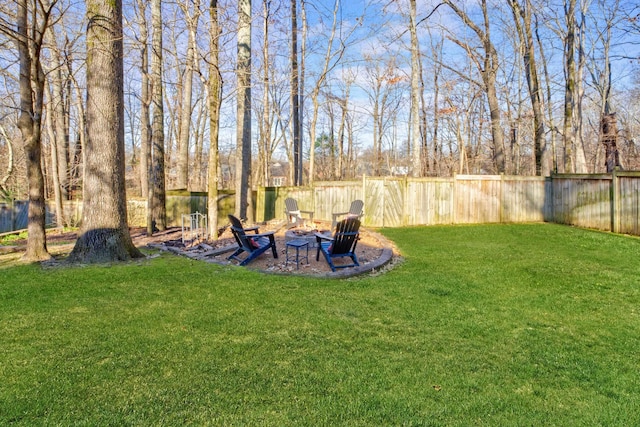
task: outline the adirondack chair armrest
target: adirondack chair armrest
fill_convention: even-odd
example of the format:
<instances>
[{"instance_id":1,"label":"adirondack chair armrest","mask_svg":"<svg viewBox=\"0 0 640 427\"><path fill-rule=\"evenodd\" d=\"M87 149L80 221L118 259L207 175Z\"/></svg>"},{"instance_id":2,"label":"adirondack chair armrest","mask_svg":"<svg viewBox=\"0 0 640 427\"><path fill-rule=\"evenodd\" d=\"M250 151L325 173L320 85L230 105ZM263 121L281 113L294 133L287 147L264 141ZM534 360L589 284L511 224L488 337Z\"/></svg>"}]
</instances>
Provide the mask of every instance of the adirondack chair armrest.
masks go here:
<instances>
[{"instance_id":1,"label":"adirondack chair armrest","mask_svg":"<svg viewBox=\"0 0 640 427\"><path fill-rule=\"evenodd\" d=\"M245 227L243 228L245 232L253 232L257 234L258 234L259 228L259 226L252 226L250 227Z\"/></svg>"},{"instance_id":2,"label":"adirondack chair armrest","mask_svg":"<svg viewBox=\"0 0 640 427\"><path fill-rule=\"evenodd\" d=\"M335 239L331 236L328 236L324 234L316 232L314 234L318 242L319 242L322 240L328 241L332 241Z\"/></svg>"},{"instance_id":3,"label":"adirondack chair armrest","mask_svg":"<svg viewBox=\"0 0 640 427\"><path fill-rule=\"evenodd\" d=\"M271 238L271 236L274 236L275 232L276 231L268 231L270 232L259 233L251 234L250 237L253 238L267 237ZM246 228L245 230L247 230Z\"/></svg>"}]
</instances>

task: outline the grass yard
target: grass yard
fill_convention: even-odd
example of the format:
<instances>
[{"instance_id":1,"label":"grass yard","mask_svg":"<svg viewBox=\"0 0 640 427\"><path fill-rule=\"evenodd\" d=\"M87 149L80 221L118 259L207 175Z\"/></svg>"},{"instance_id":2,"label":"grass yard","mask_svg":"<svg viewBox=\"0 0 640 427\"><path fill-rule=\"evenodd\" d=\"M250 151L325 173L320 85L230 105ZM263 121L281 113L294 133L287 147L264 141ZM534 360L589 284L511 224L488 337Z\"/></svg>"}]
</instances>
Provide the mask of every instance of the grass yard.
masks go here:
<instances>
[{"instance_id":1,"label":"grass yard","mask_svg":"<svg viewBox=\"0 0 640 427\"><path fill-rule=\"evenodd\" d=\"M376 426L385 425L640 426L640 243L638 239L547 224L405 228L382 231L405 253L406 261L385 275L339 280L264 275L239 268L206 264L167 254L151 259L108 267L42 268L36 265L0 267L0 425L323 425Z\"/></svg>"}]
</instances>

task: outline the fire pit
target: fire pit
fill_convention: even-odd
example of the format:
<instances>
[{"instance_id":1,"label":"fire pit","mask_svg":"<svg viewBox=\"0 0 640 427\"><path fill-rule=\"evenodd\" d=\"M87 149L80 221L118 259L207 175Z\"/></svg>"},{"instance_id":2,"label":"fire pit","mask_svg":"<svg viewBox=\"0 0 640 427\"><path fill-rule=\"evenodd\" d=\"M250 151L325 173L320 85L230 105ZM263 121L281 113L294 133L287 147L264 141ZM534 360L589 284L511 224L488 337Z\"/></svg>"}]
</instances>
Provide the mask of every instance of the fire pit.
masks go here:
<instances>
[{"instance_id":1,"label":"fire pit","mask_svg":"<svg viewBox=\"0 0 640 427\"><path fill-rule=\"evenodd\" d=\"M327 230L313 230L301 228L293 228L285 231L285 240L289 241L297 239L304 240L308 242L310 248L314 248L317 247L315 232L329 236L331 235L331 231Z\"/></svg>"}]
</instances>

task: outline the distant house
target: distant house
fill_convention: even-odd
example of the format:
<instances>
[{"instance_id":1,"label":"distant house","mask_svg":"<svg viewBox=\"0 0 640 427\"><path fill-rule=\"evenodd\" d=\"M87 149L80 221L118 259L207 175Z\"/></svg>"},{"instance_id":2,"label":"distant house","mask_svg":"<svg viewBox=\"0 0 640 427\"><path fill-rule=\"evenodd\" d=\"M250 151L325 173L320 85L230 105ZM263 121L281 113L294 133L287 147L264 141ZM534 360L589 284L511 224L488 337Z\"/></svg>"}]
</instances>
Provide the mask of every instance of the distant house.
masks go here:
<instances>
[{"instance_id":1,"label":"distant house","mask_svg":"<svg viewBox=\"0 0 640 427\"><path fill-rule=\"evenodd\" d=\"M271 164L270 177L270 182L271 186L277 187L286 186L288 181L286 172L288 164L287 166L279 162L275 162Z\"/></svg>"}]
</instances>

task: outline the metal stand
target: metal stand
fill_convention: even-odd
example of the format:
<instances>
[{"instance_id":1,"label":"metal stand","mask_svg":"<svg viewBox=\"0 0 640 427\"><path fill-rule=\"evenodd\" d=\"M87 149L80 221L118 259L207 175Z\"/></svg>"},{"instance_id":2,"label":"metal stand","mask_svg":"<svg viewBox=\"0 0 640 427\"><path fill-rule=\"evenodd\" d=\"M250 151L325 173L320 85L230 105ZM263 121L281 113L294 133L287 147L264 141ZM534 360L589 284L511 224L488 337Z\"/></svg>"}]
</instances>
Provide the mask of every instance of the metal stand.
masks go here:
<instances>
[{"instance_id":1,"label":"metal stand","mask_svg":"<svg viewBox=\"0 0 640 427\"><path fill-rule=\"evenodd\" d=\"M196 240L206 240L208 236L208 229L207 216L196 211L195 213L187 215L182 215L182 243L188 242L192 242Z\"/></svg>"},{"instance_id":2,"label":"metal stand","mask_svg":"<svg viewBox=\"0 0 640 427\"><path fill-rule=\"evenodd\" d=\"M287 241L286 243L285 266L287 266L289 261L296 260L296 269L299 269L299 262L302 260L306 260L307 264L309 264L309 258L308 260L309 252L309 243L307 240L297 239L295 240ZM301 257L299 252L302 247L306 247L306 256ZM295 255L292 254L291 257L288 253L290 247L296 249Z\"/></svg>"}]
</instances>

